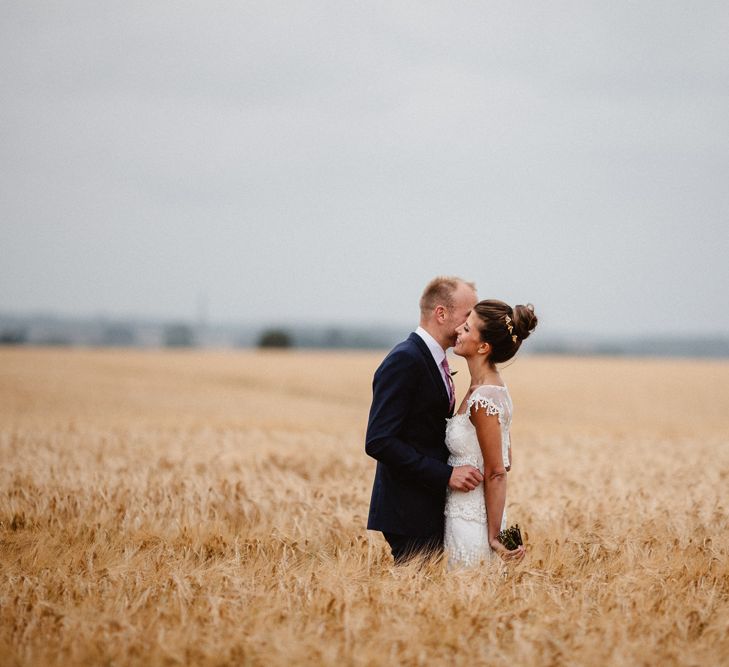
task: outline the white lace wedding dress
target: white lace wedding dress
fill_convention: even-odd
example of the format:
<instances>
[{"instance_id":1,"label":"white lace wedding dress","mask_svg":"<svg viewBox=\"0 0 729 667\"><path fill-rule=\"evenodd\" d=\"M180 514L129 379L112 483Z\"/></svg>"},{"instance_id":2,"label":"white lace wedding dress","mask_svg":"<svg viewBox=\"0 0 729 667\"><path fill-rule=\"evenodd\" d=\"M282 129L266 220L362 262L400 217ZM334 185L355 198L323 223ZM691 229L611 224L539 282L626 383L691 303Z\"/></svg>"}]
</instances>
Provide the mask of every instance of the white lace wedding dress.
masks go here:
<instances>
[{"instance_id":1,"label":"white lace wedding dress","mask_svg":"<svg viewBox=\"0 0 729 667\"><path fill-rule=\"evenodd\" d=\"M445 510L444 546L450 567L471 567L491 557L491 550L488 541L486 508L483 482L469 493L448 489ZM452 466L472 465L483 472L483 459L475 428L469 418L473 411L484 409L488 415L497 415L501 429L502 456L505 468L510 468L509 452L509 432L512 416L513 405L507 387L495 385L483 385L476 388L468 400L466 412L456 414L446 422L446 444L450 452L448 463ZM504 509L500 530L506 528L506 510Z\"/></svg>"}]
</instances>

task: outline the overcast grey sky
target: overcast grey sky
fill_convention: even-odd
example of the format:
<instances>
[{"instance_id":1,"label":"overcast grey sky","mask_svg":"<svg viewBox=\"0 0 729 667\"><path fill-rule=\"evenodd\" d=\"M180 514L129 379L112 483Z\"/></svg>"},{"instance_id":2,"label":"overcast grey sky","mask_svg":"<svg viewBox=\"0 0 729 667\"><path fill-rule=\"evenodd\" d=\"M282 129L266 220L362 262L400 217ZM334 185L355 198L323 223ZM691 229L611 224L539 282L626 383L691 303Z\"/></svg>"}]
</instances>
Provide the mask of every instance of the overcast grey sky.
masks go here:
<instances>
[{"instance_id":1,"label":"overcast grey sky","mask_svg":"<svg viewBox=\"0 0 729 667\"><path fill-rule=\"evenodd\" d=\"M478 282L480 296L534 303L547 331L607 334L729 334L729 5L725 2L285 2L22 2L0 2L0 310L21 313L48 309L56 313L194 317L200 295L206 295L212 321L359 323L415 323L421 287L436 273L455 273Z\"/></svg>"}]
</instances>

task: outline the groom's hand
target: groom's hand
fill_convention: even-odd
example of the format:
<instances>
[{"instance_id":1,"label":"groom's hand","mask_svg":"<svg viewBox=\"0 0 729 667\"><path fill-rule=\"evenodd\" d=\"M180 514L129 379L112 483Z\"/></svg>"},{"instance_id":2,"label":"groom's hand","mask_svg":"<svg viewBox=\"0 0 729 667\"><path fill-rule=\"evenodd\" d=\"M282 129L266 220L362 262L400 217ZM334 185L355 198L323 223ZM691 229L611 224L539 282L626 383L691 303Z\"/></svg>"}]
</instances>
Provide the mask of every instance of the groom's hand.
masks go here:
<instances>
[{"instance_id":1,"label":"groom's hand","mask_svg":"<svg viewBox=\"0 0 729 667\"><path fill-rule=\"evenodd\" d=\"M483 476L477 468L469 465L454 467L449 482L449 487L454 490L467 492L472 490L483 481Z\"/></svg>"}]
</instances>

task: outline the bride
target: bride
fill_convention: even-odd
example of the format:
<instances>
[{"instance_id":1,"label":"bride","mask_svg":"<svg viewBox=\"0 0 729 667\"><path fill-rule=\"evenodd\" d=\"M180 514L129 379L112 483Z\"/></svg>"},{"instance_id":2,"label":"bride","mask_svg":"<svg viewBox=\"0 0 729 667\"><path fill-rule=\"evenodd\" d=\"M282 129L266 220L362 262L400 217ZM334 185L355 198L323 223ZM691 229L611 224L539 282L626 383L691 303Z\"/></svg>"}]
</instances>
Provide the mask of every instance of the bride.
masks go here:
<instances>
[{"instance_id":1,"label":"bride","mask_svg":"<svg viewBox=\"0 0 729 667\"><path fill-rule=\"evenodd\" d=\"M521 560L526 553L523 546L510 551L497 540L497 535L506 525L505 501L506 497L507 473L511 467L511 445L509 432L513 410L511 397L495 365L512 358L538 323L532 304L512 306L497 300L484 300L476 304L465 323L458 327L454 353L466 359L470 374L470 387L457 413L447 421L446 444L450 452L448 463L452 466L471 465L482 471L485 480L470 492L448 490L445 511L444 544L450 567L472 566L491 557L492 550L505 560Z\"/></svg>"}]
</instances>

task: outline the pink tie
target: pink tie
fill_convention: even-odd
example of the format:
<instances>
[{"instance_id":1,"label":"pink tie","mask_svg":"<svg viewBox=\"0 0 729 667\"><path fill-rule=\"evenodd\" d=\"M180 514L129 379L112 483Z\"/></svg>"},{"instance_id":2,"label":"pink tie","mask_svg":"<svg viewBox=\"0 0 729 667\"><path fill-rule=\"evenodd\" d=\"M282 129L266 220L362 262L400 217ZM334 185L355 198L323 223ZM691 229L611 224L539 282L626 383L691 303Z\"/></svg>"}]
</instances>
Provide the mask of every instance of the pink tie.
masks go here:
<instances>
[{"instance_id":1,"label":"pink tie","mask_svg":"<svg viewBox=\"0 0 729 667\"><path fill-rule=\"evenodd\" d=\"M441 364L445 372L448 390L449 398L449 409L452 413L455 406L455 389L450 370L449 365L446 358L444 358Z\"/></svg>"}]
</instances>

